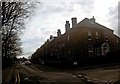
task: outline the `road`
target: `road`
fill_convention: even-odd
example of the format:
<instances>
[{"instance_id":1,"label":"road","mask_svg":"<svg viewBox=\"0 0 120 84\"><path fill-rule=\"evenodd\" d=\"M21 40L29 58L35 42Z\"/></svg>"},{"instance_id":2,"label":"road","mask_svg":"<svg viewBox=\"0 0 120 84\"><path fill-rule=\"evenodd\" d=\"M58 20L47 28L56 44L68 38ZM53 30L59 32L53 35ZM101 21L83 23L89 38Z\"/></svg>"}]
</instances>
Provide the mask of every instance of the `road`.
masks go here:
<instances>
[{"instance_id":1,"label":"road","mask_svg":"<svg viewBox=\"0 0 120 84\"><path fill-rule=\"evenodd\" d=\"M73 84L74 81L74 84L78 84L83 81L81 81L81 80L71 73L67 72L57 71L53 71L47 70L42 67L39 67L39 69L34 66L33 64L29 65L27 65L20 63L17 67L18 73L19 71L20 82L21 84L25 83L27 84L27 83L31 84L35 84L39 83L37 84L44 83L42 84L47 83L55 83L66 82L72 84Z\"/></svg>"},{"instance_id":2,"label":"road","mask_svg":"<svg viewBox=\"0 0 120 84\"><path fill-rule=\"evenodd\" d=\"M66 70L53 68L47 66L37 65L34 64L26 65L22 62L17 64L13 71L14 77L15 78L12 78L15 83L14 84L111 84L107 82L113 82L117 80L120 76L119 77L120 66L118 65L103 67L99 68L85 69L78 68L70 69L64 69ZM94 82L95 83L90 83L90 82ZM10 83L12 84L14 83Z\"/></svg>"}]
</instances>

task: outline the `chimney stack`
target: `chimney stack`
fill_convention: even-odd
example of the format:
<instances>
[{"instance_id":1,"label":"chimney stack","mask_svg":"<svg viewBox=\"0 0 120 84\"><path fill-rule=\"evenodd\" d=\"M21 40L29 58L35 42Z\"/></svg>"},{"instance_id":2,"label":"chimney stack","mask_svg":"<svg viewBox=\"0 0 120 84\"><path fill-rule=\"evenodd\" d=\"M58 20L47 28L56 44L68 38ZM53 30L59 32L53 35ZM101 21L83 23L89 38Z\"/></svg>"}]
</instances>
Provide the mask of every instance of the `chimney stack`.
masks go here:
<instances>
[{"instance_id":1,"label":"chimney stack","mask_svg":"<svg viewBox=\"0 0 120 84\"><path fill-rule=\"evenodd\" d=\"M95 20L94 15L93 18L90 19L92 23L93 22L94 24Z\"/></svg>"},{"instance_id":2,"label":"chimney stack","mask_svg":"<svg viewBox=\"0 0 120 84\"><path fill-rule=\"evenodd\" d=\"M77 18L75 17L70 19L72 20L72 27L74 27L77 23Z\"/></svg>"},{"instance_id":3,"label":"chimney stack","mask_svg":"<svg viewBox=\"0 0 120 84\"><path fill-rule=\"evenodd\" d=\"M58 37L61 36L61 32L60 29L58 29L57 34Z\"/></svg>"},{"instance_id":4,"label":"chimney stack","mask_svg":"<svg viewBox=\"0 0 120 84\"><path fill-rule=\"evenodd\" d=\"M50 40L52 40L53 39L53 35L50 35Z\"/></svg>"},{"instance_id":5,"label":"chimney stack","mask_svg":"<svg viewBox=\"0 0 120 84\"><path fill-rule=\"evenodd\" d=\"M66 33L70 28L70 24L69 21L66 21L65 28Z\"/></svg>"}]
</instances>

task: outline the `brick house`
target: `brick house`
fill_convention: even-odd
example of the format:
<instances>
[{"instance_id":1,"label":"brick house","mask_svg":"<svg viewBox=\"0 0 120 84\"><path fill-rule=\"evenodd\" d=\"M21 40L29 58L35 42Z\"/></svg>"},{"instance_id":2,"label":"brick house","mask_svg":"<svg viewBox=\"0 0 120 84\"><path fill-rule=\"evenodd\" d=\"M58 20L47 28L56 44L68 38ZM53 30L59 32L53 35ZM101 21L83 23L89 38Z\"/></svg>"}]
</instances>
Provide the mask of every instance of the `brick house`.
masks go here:
<instances>
[{"instance_id":1,"label":"brick house","mask_svg":"<svg viewBox=\"0 0 120 84\"><path fill-rule=\"evenodd\" d=\"M49 40L46 41L32 56L32 60L37 60L43 64L45 63L43 62L66 62L70 63L75 64L75 65L85 61L87 61L91 59L97 59L101 57L104 58L108 57L107 59L109 59L108 52L109 53L118 53L119 50L120 52L120 38L116 35L115 35L113 30L102 25L96 22L94 17L90 19L86 18L81 21L82 22L77 23L77 18L72 18L72 28L70 28L70 24L69 21L66 21L65 28L65 33L63 34L62 35L60 29L58 29L57 33L57 37L55 37L51 35Z\"/></svg>"}]
</instances>

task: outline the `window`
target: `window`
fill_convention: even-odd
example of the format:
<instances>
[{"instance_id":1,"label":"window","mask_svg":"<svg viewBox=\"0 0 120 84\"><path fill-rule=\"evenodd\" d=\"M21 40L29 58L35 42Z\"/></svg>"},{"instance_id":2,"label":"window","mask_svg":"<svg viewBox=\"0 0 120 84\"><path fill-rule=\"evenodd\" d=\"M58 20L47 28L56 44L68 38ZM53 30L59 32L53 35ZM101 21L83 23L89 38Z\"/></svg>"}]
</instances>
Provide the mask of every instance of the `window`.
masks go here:
<instances>
[{"instance_id":1,"label":"window","mask_svg":"<svg viewBox=\"0 0 120 84\"><path fill-rule=\"evenodd\" d=\"M93 47L94 46L90 45L88 47L88 52L90 57L93 56Z\"/></svg>"},{"instance_id":2,"label":"window","mask_svg":"<svg viewBox=\"0 0 120 84\"><path fill-rule=\"evenodd\" d=\"M118 39L116 41L118 44Z\"/></svg>"},{"instance_id":3,"label":"window","mask_svg":"<svg viewBox=\"0 0 120 84\"><path fill-rule=\"evenodd\" d=\"M101 48L95 48L95 53L97 56L101 55Z\"/></svg>"},{"instance_id":4,"label":"window","mask_svg":"<svg viewBox=\"0 0 120 84\"><path fill-rule=\"evenodd\" d=\"M98 32L96 32L96 37L98 34Z\"/></svg>"},{"instance_id":5,"label":"window","mask_svg":"<svg viewBox=\"0 0 120 84\"><path fill-rule=\"evenodd\" d=\"M98 32L96 32L96 39L98 39Z\"/></svg>"},{"instance_id":6,"label":"window","mask_svg":"<svg viewBox=\"0 0 120 84\"><path fill-rule=\"evenodd\" d=\"M63 48L65 45L66 44L62 44Z\"/></svg>"},{"instance_id":7,"label":"window","mask_svg":"<svg viewBox=\"0 0 120 84\"><path fill-rule=\"evenodd\" d=\"M52 52L50 55L53 56Z\"/></svg>"},{"instance_id":8,"label":"window","mask_svg":"<svg viewBox=\"0 0 120 84\"><path fill-rule=\"evenodd\" d=\"M92 40L91 37L91 33L92 32L88 31L88 40Z\"/></svg>"},{"instance_id":9,"label":"window","mask_svg":"<svg viewBox=\"0 0 120 84\"><path fill-rule=\"evenodd\" d=\"M92 32L88 31L88 36L91 36L91 33Z\"/></svg>"},{"instance_id":10,"label":"window","mask_svg":"<svg viewBox=\"0 0 120 84\"><path fill-rule=\"evenodd\" d=\"M68 51L68 54L70 54L70 51Z\"/></svg>"},{"instance_id":11,"label":"window","mask_svg":"<svg viewBox=\"0 0 120 84\"><path fill-rule=\"evenodd\" d=\"M88 50L89 52L93 52L93 47L90 45L89 44Z\"/></svg>"},{"instance_id":12,"label":"window","mask_svg":"<svg viewBox=\"0 0 120 84\"><path fill-rule=\"evenodd\" d=\"M90 35L89 37L88 35L88 40L92 40Z\"/></svg>"},{"instance_id":13,"label":"window","mask_svg":"<svg viewBox=\"0 0 120 84\"><path fill-rule=\"evenodd\" d=\"M102 50L102 55L105 55L106 57L106 55L109 51L109 45L106 43L104 43L101 48Z\"/></svg>"},{"instance_id":14,"label":"window","mask_svg":"<svg viewBox=\"0 0 120 84\"><path fill-rule=\"evenodd\" d=\"M108 41L108 37L105 33L105 40Z\"/></svg>"}]
</instances>

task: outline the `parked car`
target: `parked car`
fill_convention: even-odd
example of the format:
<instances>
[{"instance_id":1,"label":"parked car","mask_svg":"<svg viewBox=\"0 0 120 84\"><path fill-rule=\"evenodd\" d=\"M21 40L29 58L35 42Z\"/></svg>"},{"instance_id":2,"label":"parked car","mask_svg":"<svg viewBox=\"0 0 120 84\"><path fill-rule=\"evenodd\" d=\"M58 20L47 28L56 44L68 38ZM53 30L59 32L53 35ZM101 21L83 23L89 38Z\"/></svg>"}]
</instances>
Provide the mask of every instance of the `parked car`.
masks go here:
<instances>
[{"instance_id":1,"label":"parked car","mask_svg":"<svg viewBox=\"0 0 120 84\"><path fill-rule=\"evenodd\" d=\"M31 62L29 61L25 61L24 64L27 65L31 65Z\"/></svg>"}]
</instances>

